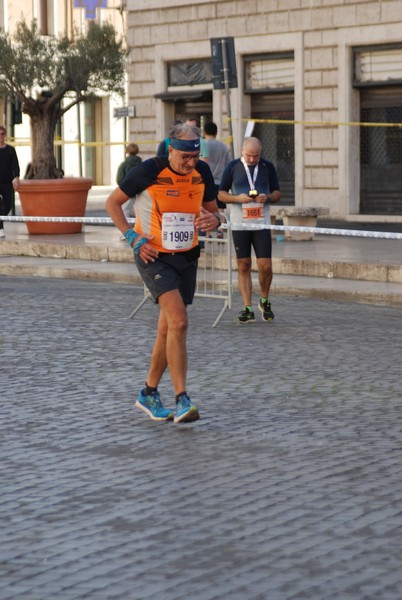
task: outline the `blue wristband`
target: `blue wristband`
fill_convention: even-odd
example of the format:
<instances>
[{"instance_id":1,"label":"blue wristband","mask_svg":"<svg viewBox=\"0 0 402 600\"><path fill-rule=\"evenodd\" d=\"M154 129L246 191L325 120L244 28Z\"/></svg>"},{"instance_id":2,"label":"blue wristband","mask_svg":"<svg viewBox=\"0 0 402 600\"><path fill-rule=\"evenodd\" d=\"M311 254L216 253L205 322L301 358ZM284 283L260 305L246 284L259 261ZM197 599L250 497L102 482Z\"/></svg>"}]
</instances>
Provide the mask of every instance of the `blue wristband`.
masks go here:
<instances>
[{"instance_id":1,"label":"blue wristband","mask_svg":"<svg viewBox=\"0 0 402 600\"><path fill-rule=\"evenodd\" d=\"M146 238L142 237L135 243L134 247L133 245L134 254L138 255L139 253L140 247L146 243L147 243L148 240Z\"/></svg>"},{"instance_id":2,"label":"blue wristband","mask_svg":"<svg viewBox=\"0 0 402 600\"><path fill-rule=\"evenodd\" d=\"M124 234L125 237L128 242L132 248L134 252L134 254L138 255L139 253L140 247L146 243L148 242L147 238L141 237L141 235L133 230L134 229L128 229Z\"/></svg>"},{"instance_id":3,"label":"blue wristband","mask_svg":"<svg viewBox=\"0 0 402 600\"><path fill-rule=\"evenodd\" d=\"M135 240L139 237L139 234L132 229L128 229L124 234L124 236L132 248L134 247Z\"/></svg>"}]
</instances>

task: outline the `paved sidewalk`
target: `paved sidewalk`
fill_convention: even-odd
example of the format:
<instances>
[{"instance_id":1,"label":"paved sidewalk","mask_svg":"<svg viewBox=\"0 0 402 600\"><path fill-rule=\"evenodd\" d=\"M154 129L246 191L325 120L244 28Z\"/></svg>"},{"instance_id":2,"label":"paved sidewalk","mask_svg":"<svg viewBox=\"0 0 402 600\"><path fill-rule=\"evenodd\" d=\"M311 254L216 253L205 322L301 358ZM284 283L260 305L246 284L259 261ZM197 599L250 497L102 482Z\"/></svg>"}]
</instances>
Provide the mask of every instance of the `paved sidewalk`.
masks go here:
<instances>
[{"instance_id":1,"label":"paved sidewalk","mask_svg":"<svg viewBox=\"0 0 402 600\"><path fill-rule=\"evenodd\" d=\"M0 277L2 320L0 335L1 360L0 600L400 600L402 587L401 384L402 321L396 308L287 297L274 298L275 321L236 327L227 312L215 331L205 325L212 303L200 297L190 309L188 390L201 411L201 420L189 425L154 424L132 405L144 380L158 310L148 302L132 321L127 319L129 308L142 298L142 286L41 278ZM167 376L160 387L167 406L172 406L172 387Z\"/></svg>"}]
</instances>

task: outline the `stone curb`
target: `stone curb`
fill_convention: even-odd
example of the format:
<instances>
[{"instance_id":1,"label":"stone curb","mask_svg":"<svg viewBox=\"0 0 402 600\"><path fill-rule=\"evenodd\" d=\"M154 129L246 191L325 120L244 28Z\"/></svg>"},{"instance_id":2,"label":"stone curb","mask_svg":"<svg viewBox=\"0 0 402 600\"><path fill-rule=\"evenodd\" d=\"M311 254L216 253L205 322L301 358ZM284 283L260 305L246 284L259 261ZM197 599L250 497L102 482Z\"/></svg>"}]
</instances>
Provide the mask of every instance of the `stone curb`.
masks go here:
<instances>
[{"instance_id":1,"label":"stone curb","mask_svg":"<svg viewBox=\"0 0 402 600\"><path fill-rule=\"evenodd\" d=\"M273 269L275 274L290 275L299 275L311 277L322 277L338 279L349 279L359 281L367 281L402 284L402 269L400 265L357 262L331 261L309 259L285 258L273 257ZM25 256L47 258L58 258L91 261L105 261L119 263L132 263L132 253L128 246L123 244L119 247L115 245L83 244L73 244L69 245L54 242L14 241L3 240L0 246L0 256ZM204 258L202 254L200 261L200 266L204 266ZM236 261L233 256L232 265L236 271ZM253 270L257 271L255 260L253 260Z\"/></svg>"},{"instance_id":2,"label":"stone curb","mask_svg":"<svg viewBox=\"0 0 402 600\"><path fill-rule=\"evenodd\" d=\"M51 257L17 256L0 256L0 275L25 277L26 276L73 279L107 283L114 283L136 285L142 285L142 281L133 262L114 262L103 259L99 261L57 258ZM271 290L273 295L279 295L328 299L358 303L385 305L402 308L402 285L398 284L345 279L337 279L326 277L314 277L295 275L283 275L275 273ZM253 286L258 286L258 274L253 272ZM238 282L236 276L233 280L233 289L238 293Z\"/></svg>"}]
</instances>

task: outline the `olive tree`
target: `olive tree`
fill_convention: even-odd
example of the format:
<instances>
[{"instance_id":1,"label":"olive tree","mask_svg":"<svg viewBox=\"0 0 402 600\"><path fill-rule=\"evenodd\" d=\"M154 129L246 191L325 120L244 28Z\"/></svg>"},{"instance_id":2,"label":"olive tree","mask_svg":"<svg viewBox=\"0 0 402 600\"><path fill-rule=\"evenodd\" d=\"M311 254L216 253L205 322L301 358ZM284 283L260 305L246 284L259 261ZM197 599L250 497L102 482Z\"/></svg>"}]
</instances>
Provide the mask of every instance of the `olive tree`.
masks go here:
<instances>
[{"instance_id":1,"label":"olive tree","mask_svg":"<svg viewBox=\"0 0 402 600\"><path fill-rule=\"evenodd\" d=\"M55 128L59 119L71 108L97 92L124 94L124 86L126 54L122 40L118 38L114 28L110 23L99 25L90 21L87 31L83 33L75 32L70 38L66 35L54 36L42 36L36 20L28 24L23 18L17 25L14 35L4 32L0 32L0 93L11 93L20 100L22 112L30 116L32 151L32 158L27 178L36 179L52 179L60 177L56 164L54 149Z\"/></svg>"}]
</instances>

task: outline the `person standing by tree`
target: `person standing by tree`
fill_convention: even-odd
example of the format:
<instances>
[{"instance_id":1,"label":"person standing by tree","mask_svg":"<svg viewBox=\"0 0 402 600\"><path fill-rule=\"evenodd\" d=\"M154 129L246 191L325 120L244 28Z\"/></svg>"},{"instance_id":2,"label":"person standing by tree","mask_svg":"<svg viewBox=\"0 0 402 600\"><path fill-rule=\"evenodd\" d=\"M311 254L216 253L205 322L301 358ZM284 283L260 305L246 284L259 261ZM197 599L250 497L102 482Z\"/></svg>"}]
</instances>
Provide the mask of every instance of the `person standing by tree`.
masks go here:
<instances>
[{"instance_id":1,"label":"person standing by tree","mask_svg":"<svg viewBox=\"0 0 402 600\"><path fill-rule=\"evenodd\" d=\"M14 196L14 192L18 190L19 184L20 169L17 154L14 147L5 143L6 134L6 130L4 126L0 125L0 206L0 215L8 215L13 205ZM0 220L0 237L5 237L4 224L2 220Z\"/></svg>"},{"instance_id":2,"label":"person standing by tree","mask_svg":"<svg viewBox=\"0 0 402 600\"><path fill-rule=\"evenodd\" d=\"M255 322L255 317L252 308L251 250L253 246L257 261L261 297L258 306L264 321L272 321L274 317L269 298L269 293L272 280L272 247L271 232L266 226L270 224L269 204L279 202L281 195L277 174L274 165L261 157L262 145L259 139L254 137L244 139L241 158L231 161L226 167L223 174L219 194L219 200L228 204L238 268L239 286L244 306L237 318L238 324L245 324Z\"/></svg>"}]
</instances>

